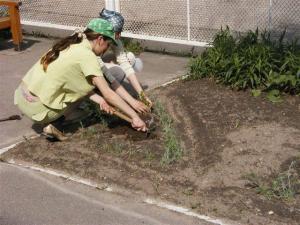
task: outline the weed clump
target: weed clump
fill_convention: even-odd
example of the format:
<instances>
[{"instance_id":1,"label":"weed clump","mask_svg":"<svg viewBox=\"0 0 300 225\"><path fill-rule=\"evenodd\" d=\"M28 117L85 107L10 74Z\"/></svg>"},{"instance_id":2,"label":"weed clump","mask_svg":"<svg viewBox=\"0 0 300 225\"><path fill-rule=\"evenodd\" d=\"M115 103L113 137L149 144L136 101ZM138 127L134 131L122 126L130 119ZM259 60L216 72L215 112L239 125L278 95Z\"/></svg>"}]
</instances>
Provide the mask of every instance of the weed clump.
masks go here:
<instances>
[{"instance_id":1,"label":"weed clump","mask_svg":"<svg viewBox=\"0 0 300 225\"><path fill-rule=\"evenodd\" d=\"M164 164L169 164L176 161L177 160L182 156L183 151L177 138L173 127L173 121L172 119L168 114L160 102L156 102L155 105L154 110L155 108L155 113L159 118L160 123L163 131L164 143L165 151L161 159L161 164L166 165Z\"/></svg>"},{"instance_id":2,"label":"weed clump","mask_svg":"<svg viewBox=\"0 0 300 225\"><path fill-rule=\"evenodd\" d=\"M297 161L292 161L287 171L280 173L276 176L270 182L266 182L262 179L258 177L254 174L253 173L249 174L245 177L249 182L248 186L255 188L257 193L262 195L269 199L274 199L272 198L288 201L288 200L292 200L295 196L295 195L300 193L300 175L297 170Z\"/></svg>"},{"instance_id":3,"label":"weed clump","mask_svg":"<svg viewBox=\"0 0 300 225\"><path fill-rule=\"evenodd\" d=\"M199 56L191 59L188 66L189 72L188 79L197 79L207 77L214 77L217 82L230 86L235 89L240 90L251 89L254 96L260 95L262 91L267 92L267 96L272 102L280 101L280 93L284 92L294 95L300 94L300 46L297 40L290 41L285 40L285 30L278 39L272 38L270 32L250 31L244 35L236 35L235 37L228 27L226 29L222 29L215 37L212 43L213 47L209 48Z\"/></svg>"}]
</instances>

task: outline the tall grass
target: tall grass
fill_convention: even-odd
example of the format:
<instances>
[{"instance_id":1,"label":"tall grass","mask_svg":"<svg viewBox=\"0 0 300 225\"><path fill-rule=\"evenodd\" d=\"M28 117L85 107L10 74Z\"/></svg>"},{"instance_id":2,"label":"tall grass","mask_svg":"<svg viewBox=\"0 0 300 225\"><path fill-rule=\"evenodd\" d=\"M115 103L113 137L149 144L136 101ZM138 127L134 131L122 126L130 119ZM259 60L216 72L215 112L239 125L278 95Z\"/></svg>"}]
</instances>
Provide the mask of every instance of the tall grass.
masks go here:
<instances>
[{"instance_id":1,"label":"tall grass","mask_svg":"<svg viewBox=\"0 0 300 225\"><path fill-rule=\"evenodd\" d=\"M155 109L154 113L159 117L160 122L163 132L164 143L165 151L161 159L161 163L164 165L169 164L178 160L182 156L183 152L183 151L177 138L173 125L173 121L172 119L166 111L162 104L160 102L156 102L155 105L154 109Z\"/></svg>"}]
</instances>

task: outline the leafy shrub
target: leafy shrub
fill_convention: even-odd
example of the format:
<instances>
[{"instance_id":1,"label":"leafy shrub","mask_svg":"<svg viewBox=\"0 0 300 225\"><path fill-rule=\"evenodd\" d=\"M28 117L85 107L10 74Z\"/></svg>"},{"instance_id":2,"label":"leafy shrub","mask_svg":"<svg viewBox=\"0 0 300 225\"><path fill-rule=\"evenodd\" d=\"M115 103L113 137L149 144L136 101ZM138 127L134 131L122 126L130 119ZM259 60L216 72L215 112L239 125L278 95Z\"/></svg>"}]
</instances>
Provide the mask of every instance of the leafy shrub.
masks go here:
<instances>
[{"instance_id":1,"label":"leafy shrub","mask_svg":"<svg viewBox=\"0 0 300 225\"><path fill-rule=\"evenodd\" d=\"M285 41L285 30L281 35L278 40L274 40L269 32L249 31L247 34L234 36L228 27L224 30L222 29L215 37L212 43L213 47L209 48L203 53L195 58L191 59L188 66L189 72L188 79L197 79L205 77L214 77L219 82L230 86L235 89L242 90L249 88L254 90L253 93L257 96L263 91L267 91L270 99L275 101L279 96L282 91L291 94L300 94L300 47L297 40L290 41Z\"/></svg>"}]
</instances>

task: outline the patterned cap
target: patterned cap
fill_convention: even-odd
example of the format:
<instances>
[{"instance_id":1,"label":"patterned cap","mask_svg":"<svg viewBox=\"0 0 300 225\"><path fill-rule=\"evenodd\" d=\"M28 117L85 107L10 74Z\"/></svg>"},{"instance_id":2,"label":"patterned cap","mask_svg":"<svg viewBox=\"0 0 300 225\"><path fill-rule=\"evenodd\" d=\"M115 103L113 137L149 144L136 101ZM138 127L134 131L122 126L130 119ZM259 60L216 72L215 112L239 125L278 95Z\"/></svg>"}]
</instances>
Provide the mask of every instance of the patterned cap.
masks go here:
<instances>
[{"instance_id":1,"label":"patterned cap","mask_svg":"<svg viewBox=\"0 0 300 225\"><path fill-rule=\"evenodd\" d=\"M111 11L104 8L99 14L100 18L102 18L112 23L115 32L122 32L124 24L124 20L123 16L119 13L115 11Z\"/></svg>"},{"instance_id":2,"label":"patterned cap","mask_svg":"<svg viewBox=\"0 0 300 225\"><path fill-rule=\"evenodd\" d=\"M115 35L112 24L108 21L100 18L94 18L88 23L87 27L95 32L100 34L104 36L112 39L115 45L117 45L117 43L115 39Z\"/></svg>"}]
</instances>

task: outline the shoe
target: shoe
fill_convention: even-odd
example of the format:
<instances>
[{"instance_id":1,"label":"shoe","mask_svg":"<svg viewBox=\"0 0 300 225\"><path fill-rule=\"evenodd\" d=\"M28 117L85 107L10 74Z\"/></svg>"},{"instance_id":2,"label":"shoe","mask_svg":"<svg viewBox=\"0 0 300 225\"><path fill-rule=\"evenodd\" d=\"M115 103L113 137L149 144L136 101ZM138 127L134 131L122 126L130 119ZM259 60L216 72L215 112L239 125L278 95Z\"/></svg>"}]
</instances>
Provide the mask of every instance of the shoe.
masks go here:
<instances>
[{"instance_id":1,"label":"shoe","mask_svg":"<svg viewBox=\"0 0 300 225\"><path fill-rule=\"evenodd\" d=\"M43 128L43 134L48 137L53 137L59 140L60 141L64 141L68 139L68 137L66 136L60 131L51 124L49 124L49 125Z\"/></svg>"}]
</instances>

